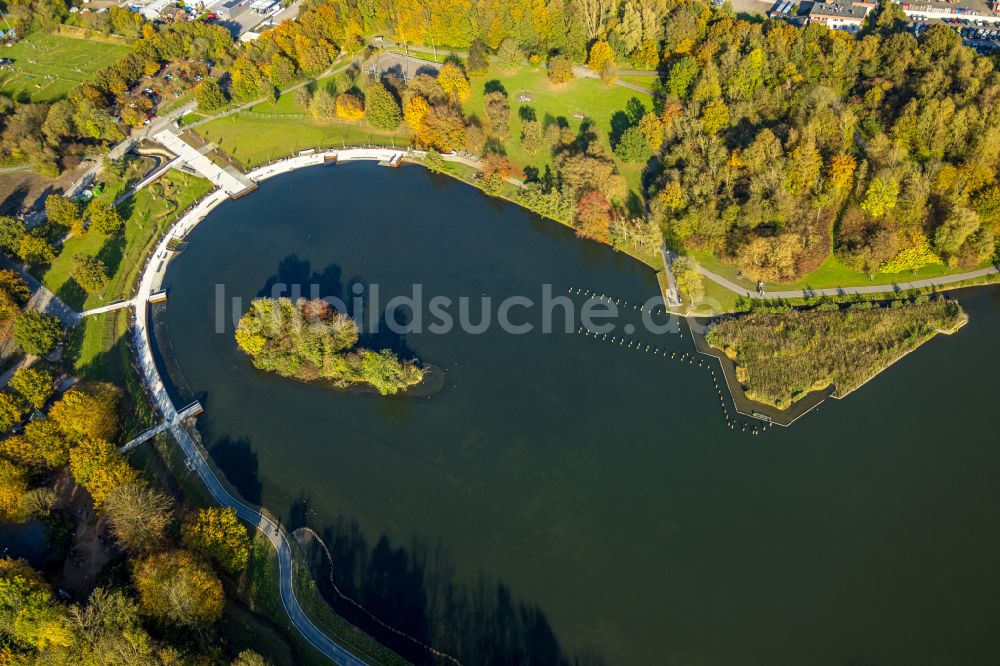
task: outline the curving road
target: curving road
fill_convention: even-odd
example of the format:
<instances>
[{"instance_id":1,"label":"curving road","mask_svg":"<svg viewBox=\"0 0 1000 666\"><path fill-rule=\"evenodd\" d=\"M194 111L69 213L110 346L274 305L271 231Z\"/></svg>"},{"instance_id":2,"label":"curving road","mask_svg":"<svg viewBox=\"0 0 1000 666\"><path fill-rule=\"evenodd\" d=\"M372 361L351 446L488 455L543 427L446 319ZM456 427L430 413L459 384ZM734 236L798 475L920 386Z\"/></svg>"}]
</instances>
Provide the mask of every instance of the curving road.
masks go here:
<instances>
[{"instance_id":1,"label":"curving road","mask_svg":"<svg viewBox=\"0 0 1000 666\"><path fill-rule=\"evenodd\" d=\"M209 465L200 449L182 425L176 408L169 396L154 361L148 329L149 322L147 302L151 294L159 288L164 262L151 260L144 269L137 294L128 304L135 305L134 343L141 371L154 402L169 425L170 430L213 497L223 506L233 508L242 519L252 524L267 537L277 552L279 567L279 589L282 605L292 624L312 646L335 663L344 666L365 666L365 662L331 639L309 619L296 598L293 585L293 567L290 543L287 536L280 526L257 510L243 503L228 492ZM153 257L166 251L166 246L177 228L190 222L184 216L163 238ZM199 213L203 215L213 206L205 206Z\"/></svg>"}]
</instances>

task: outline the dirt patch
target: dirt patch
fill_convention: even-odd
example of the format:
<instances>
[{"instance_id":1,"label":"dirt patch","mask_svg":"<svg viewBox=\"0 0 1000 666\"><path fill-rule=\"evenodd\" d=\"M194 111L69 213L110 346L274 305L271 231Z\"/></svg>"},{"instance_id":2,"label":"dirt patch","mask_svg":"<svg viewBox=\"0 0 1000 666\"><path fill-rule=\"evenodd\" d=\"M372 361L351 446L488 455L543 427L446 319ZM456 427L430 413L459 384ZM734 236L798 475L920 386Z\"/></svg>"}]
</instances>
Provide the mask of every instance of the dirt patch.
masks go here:
<instances>
[{"instance_id":1,"label":"dirt patch","mask_svg":"<svg viewBox=\"0 0 1000 666\"><path fill-rule=\"evenodd\" d=\"M121 554L107 530L104 520L94 512L92 499L88 492L73 480L72 475L65 469L56 480L54 487L61 508L65 510L74 522L70 549L61 571L56 574L54 581L55 586L64 590L75 600L85 599L95 587L99 576L108 563L116 559Z\"/></svg>"},{"instance_id":2,"label":"dirt patch","mask_svg":"<svg viewBox=\"0 0 1000 666\"><path fill-rule=\"evenodd\" d=\"M87 167L89 163L85 162L72 169L69 169L57 178L48 178L37 174L29 170L9 170L0 172L0 215L15 215L21 212L28 212L41 209L44 205L44 200L50 193L61 193L74 183Z\"/></svg>"}]
</instances>

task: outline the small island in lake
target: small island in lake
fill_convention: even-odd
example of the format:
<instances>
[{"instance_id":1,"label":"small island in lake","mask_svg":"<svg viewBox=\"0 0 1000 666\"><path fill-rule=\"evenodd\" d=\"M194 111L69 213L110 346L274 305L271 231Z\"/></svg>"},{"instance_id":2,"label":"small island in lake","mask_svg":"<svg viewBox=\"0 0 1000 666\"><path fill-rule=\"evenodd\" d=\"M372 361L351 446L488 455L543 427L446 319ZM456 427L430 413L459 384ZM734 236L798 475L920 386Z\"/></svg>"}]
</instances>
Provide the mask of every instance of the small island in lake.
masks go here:
<instances>
[{"instance_id":1,"label":"small island in lake","mask_svg":"<svg viewBox=\"0 0 1000 666\"><path fill-rule=\"evenodd\" d=\"M377 351L355 347L359 337L358 326L352 317L335 311L325 300L259 298L252 301L250 309L240 320L235 335L238 345L251 359L255 368L308 382L325 381L338 388L367 384L383 395L396 394L418 384L424 379L425 371L414 360L401 360L389 349Z\"/></svg>"},{"instance_id":2,"label":"small island in lake","mask_svg":"<svg viewBox=\"0 0 1000 666\"><path fill-rule=\"evenodd\" d=\"M834 304L822 305L809 310L763 310L724 319L714 325L706 336L707 343L723 352L735 364L736 378L750 400L785 409L810 392L834 386L836 397L843 397L863 384L938 333L952 333L966 323L968 317L957 302L943 298L929 299L924 295L912 301L896 300L884 306L869 302L856 303L843 308Z\"/></svg>"}]
</instances>

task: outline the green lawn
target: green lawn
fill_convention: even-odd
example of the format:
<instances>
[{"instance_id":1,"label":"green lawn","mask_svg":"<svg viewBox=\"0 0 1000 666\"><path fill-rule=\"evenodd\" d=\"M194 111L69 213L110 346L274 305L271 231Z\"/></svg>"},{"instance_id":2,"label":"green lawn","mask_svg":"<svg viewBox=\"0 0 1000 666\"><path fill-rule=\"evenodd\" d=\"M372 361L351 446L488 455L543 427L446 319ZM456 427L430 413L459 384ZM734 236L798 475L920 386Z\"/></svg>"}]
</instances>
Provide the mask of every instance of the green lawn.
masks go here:
<instances>
[{"instance_id":1,"label":"green lawn","mask_svg":"<svg viewBox=\"0 0 1000 666\"><path fill-rule=\"evenodd\" d=\"M254 107L250 112L217 119L195 128L196 132L208 142L215 142L221 150L249 168L311 148L319 149L370 144L408 146L410 142L409 135L402 126L398 132L387 132L373 129L366 124L350 124L333 121L316 121L304 115L304 110L297 110L291 94L282 97L275 105L265 102Z\"/></svg>"},{"instance_id":2,"label":"green lawn","mask_svg":"<svg viewBox=\"0 0 1000 666\"><path fill-rule=\"evenodd\" d=\"M522 107L530 107L538 121L544 121L546 117L564 120L573 130L578 129L582 121L577 115L581 115L592 122L606 148L610 151L609 135L612 129L612 119L622 117L630 100L634 98L648 110L653 106L651 98L619 86L608 86L596 79L576 79L567 84L555 87L548 82L545 67L526 67L514 74L506 74L493 69L488 74L472 79L472 96L464 106L465 113L478 116L486 124L484 97L487 86L499 82L508 94L511 108L510 137L505 143L508 157L516 167L534 166L544 173L544 168L552 163L551 155L544 149L534 156L526 152L520 141L522 122L520 114ZM642 165L618 164L632 191L639 192ZM521 104L517 98L523 93L530 97L532 101Z\"/></svg>"},{"instance_id":3,"label":"green lawn","mask_svg":"<svg viewBox=\"0 0 1000 666\"><path fill-rule=\"evenodd\" d=\"M865 273L856 271L844 265L835 255L831 255L818 268L801 279L790 283L766 283L765 288L770 291L864 286L869 285L888 285L926 279L973 270L968 268L952 269L943 264L927 265L915 271L907 271L900 273L876 273L870 277ZM740 276L738 267L724 262L707 252L693 252L693 256L702 265L713 272L750 289L756 288L753 282ZM986 262L982 267L988 266L991 262Z\"/></svg>"},{"instance_id":4,"label":"green lawn","mask_svg":"<svg viewBox=\"0 0 1000 666\"><path fill-rule=\"evenodd\" d=\"M112 237L90 230L82 236L67 240L60 253L40 278L47 287L70 305L82 309L97 307L131 295L133 284L148 252L176 215L213 188L207 180L171 170L155 183L141 190L121 205L122 214L128 216L124 228ZM86 295L72 278L73 256L80 253L100 258L108 267L113 278L102 292Z\"/></svg>"},{"instance_id":5,"label":"green lawn","mask_svg":"<svg viewBox=\"0 0 1000 666\"><path fill-rule=\"evenodd\" d=\"M646 89L652 91L658 80L658 75L649 76L633 75L622 75L617 78L620 81L636 85Z\"/></svg>"},{"instance_id":6,"label":"green lawn","mask_svg":"<svg viewBox=\"0 0 1000 666\"><path fill-rule=\"evenodd\" d=\"M467 58L451 55L444 50L440 51L436 54L429 52L410 50L409 55L420 59L442 64L449 60L456 60L464 65ZM393 53L406 54L406 50L400 47L391 47L385 50Z\"/></svg>"},{"instance_id":7,"label":"green lawn","mask_svg":"<svg viewBox=\"0 0 1000 666\"><path fill-rule=\"evenodd\" d=\"M13 46L3 50L2 55L15 61L9 69L0 70L0 91L17 99L23 96L35 102L50 102L64 97L73 89L95 72L112 64L130 51L130 47L52 34L35 33L28 36Z\"/></svg>"}]
</instances>

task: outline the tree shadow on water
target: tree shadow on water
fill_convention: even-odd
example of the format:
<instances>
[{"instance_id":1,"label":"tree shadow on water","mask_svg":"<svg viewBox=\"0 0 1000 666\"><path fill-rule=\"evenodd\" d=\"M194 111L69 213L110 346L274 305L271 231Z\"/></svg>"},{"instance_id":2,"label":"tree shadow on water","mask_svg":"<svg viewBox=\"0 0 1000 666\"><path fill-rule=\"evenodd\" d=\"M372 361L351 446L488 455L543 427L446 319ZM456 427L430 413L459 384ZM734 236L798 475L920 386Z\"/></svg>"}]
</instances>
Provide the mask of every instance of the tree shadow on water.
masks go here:
<instances>
[{"instance_id":1,"label":"tree shadow on water","mask_svg":"<svg viewBox=\"0 0 1000 666\"><path fill-rule=\"evenodd\" d=\"M605 661L594 652L568 654L560 644L541 607L515 598L508 585L482 574L472 580L458 579L454 564L441 546L430 547L416 537L406 546L394 544L386 534L371 543L355 520L340 517L320 534L330 557L314 539L298 539L305 547L322 594L338 613L414 664L455 664L433 652L437 650L467 665L602 666ZM302 510L304 499L292 511L292 525L299 526L307 517L308 509Z\"/></svg>"},{"instance_id":2,"label":"tree shadow on water","mask_svg":"<svg viewBox=\"0 0 1000 666\"><path fill-rule=\"evenodd\" d=\"M392 295L382 295L376 305L379 309L377 325L371 324L371 286L361 278L355 277L345 281L341 267L333 263L318 272L312 271L310 263L293 254L282 259L275 274L268 278L257 297L324 298L334 298L340 301L348 314L359 323L359 335L358 346L375 350L388 349L403 358L414 358L415 352L406 342L404 333L396 332L411 323L413 314L409 308L400 308L395 311L393 328L386 317L385 308ZM358 312L356 306L357 298L361 299L365 312ZM362 288L357 295L353 288L358 283Z\"/></svg>"},{"instance_id":3,"label":"tree shadow on water","mask_svg":"<svg viewBox=\"0 0 1000 666\"><path fill-rule=\"evenodd\" d=\"M225 437L216 442L209 451L213 460L229 482L233 485L243 498L256 505L260 505L262 497L262 486L259 476L259 464L257 455L252 449L248 438L233 439Z\"/></svg>"},{"instance_id":4,"label":"tree shadow on water","mask_svg":"<svg viewBox=\"0 0 1000 666\"><path fill-rule=\"evenodd\" d=\"M276 274L268 278L263 287L258 293L257 297L276 297L311 298L315 295L321 298L333 297L344 300L344 286L342 282L342 270L339 265L331 264L319 272L312 272L310 262L299 258L295 253L280 260Z\"/></svg>"}]
</instances>

